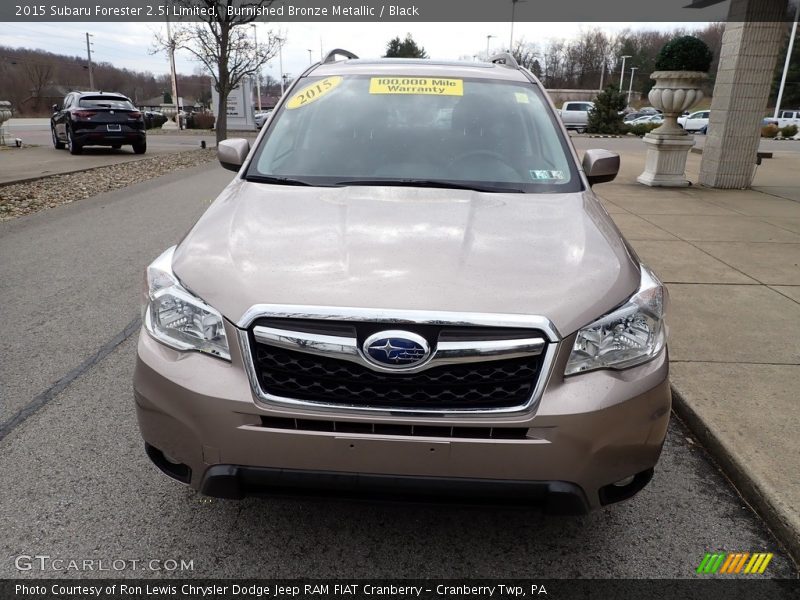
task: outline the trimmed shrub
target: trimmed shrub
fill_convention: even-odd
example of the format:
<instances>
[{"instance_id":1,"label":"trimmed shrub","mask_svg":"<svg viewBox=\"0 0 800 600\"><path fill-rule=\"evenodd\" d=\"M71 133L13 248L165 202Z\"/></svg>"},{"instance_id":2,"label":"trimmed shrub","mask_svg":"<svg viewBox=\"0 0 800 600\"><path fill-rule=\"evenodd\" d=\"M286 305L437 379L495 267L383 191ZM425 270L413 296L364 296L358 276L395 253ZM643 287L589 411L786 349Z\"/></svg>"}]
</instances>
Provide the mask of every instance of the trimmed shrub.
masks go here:
<instances>
[{"instance_id":1,"label":"trimmed shrub","mask_svg":"<svg viewBox=\"0 0 800 600\"><path fill-rule=\"evenodd\" d=\"M655 66L655 71L695 71L708 72L713 58L713 54L706 43L693 36L681 36L670 41L662 47L656 59Z\"/></svg>"},{"instance_id":2,"label":"trimmed shrub","mask_svg":"<svg viewBox=\"0 0 800 600\"><path fill-rule=\"evenodd\" d=\"M594 99L594 106L589 112L588 117L587 130L589 133L610 134L618 134L624 132L623 115L619 113L626 107L626 95L620 92L611 85Z\"/></svg>"},{"instance_id":3,"label":"trimmed shrub","mask_svg":"<svg viewBox=\"0 0 800 600\"><path fill-rule=\"evenodd\" d=\"M214 127L215 117L212 113L193 113L187 117L187 127L193 129L206 129L210 130Z\"/></svg>"},{"instance_id":4,"label":"trimmed shrub","mask_svg":"<svg viewBox=\"0 0 800 600\"><path fill-rule=\"evenodd\" d=\"M781 137L785 138L792 138L798 133L798 129L797 125L791 124L780 128Z\"/></svg>"},{"instance_id":5,"label":"trimmed shrub","mask_svg":"<svg viewBox=\"0 0 800 600\"><path fill-rule=\"evenodd\" d=\"M775 138L777 135L779 130L777 126L773 124L762 126L761 131L761 136L767 138Z\"/></svg>"},{"instance_id":6,"label":"trimmed shrub","mask_svg":"<svg viewBox=\"0 0 800 600\"><path fill-rule=\"evenodd\" d=\"M627 125L628 133L641 137L660 126L662 124L654 123L637 123L639 124Z\"/></svg>"}]
</instances>

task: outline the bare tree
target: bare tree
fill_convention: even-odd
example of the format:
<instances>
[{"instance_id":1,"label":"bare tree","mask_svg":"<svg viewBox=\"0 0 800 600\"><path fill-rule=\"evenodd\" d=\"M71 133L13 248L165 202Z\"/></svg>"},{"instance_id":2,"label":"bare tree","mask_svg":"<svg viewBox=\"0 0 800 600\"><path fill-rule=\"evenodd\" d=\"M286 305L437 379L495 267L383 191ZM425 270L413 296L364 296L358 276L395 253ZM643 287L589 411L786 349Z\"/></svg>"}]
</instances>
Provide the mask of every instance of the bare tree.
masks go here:
<instances>
[{"instance_id":1,"label":"bare tree","mask_svg":"<svg viewBox=\"0 0 800 600\"><path fill-rule=\"evenodd\" d=\"M53 64L49 61L45 62L27 62L23 63L25 72L29 80L32 87L30 91L33 98L34 108L37 110L41 108L42 93L44 88L50 83L53 72Z\"/></svg>"},{"instance_id":2,"label":"bare tree","mask_svg":"<svg viewBox=\"0 0 800 600\"><path fill-rule=\"evenodd\" d=\"M230 93L247 77L253 76L260 68L276 54L278 47L277 37L271 32L259 38L257 49L249 27L243 27L258 19L258 10L271 6L276 0L179 0L175 3L207 8L207 16L200 16L201 22L175 26L171 40L162 35L156 35L156 47L160 50L181 49L188 52L203 65L212 77L214 86L219 95L216 124L216 135L217 143L227 138L227 100ZM229 14L229 6L235 9L234 14Z\"/></svg>"}]
</instances>

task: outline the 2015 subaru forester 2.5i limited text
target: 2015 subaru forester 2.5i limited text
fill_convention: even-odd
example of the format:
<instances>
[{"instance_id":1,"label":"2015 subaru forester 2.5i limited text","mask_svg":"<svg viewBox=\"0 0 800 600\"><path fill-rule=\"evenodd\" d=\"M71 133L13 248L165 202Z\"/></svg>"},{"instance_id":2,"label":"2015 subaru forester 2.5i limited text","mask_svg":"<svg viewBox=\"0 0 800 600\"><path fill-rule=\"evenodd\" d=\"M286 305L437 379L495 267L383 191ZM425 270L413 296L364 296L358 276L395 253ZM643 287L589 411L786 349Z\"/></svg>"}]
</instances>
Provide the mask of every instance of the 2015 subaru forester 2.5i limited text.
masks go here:
<instances>
[{"instance_id":1,"label":"2015 subaru forester 2.5i limited text","mask_svg":"<svg viewBox=\"0 0 800 600\"><path fill-rule=\"evenodd\" d=\"M219 162L238 174L176 247L168 249L146 269L145 305L134 382L138 418L147 453L161 471L207 495L232 498L261 493L360 494L541 504L550 512L579 513L633 496L649 482L665 439L670 411L665 315L668 293L656 276L641 263L590 188L616 176L620 157L604 150L587 150L581 164L541 84L505 54L488 63L450 63L410 60L362 60L339 49L297 78L252 146L245 139L228 139L218 145Z\"/></svg>"}]
</instances>

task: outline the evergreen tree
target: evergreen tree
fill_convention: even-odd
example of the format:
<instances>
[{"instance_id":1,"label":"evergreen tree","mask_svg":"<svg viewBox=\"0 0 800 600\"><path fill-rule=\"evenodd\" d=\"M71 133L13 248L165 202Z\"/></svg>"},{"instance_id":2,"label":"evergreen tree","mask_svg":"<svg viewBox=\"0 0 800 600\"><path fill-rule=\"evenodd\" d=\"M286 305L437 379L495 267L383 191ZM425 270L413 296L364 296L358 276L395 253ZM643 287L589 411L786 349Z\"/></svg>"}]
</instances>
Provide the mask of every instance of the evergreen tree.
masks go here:
<instances>
[{"instance_id":1,"label":"evergreen tree","mask_svg":"<svg viewBox=\"0 0 800 600\"><path fill-rule=\"evenodd\" d=\"M418 45L413 39L409 32L403 41L398 37L393 38L387 45L385 58L429 58L423 47Z\"/></svg>"},{"instance_id":2,"label":"evergreen tree","mask_svg":"<svg viewBox=\"0 0 800 600\"><path fill-rule=\"evenodd\" d=\"M621 92L613 86L609 86L594 99L594 108L589 112L587 129L589 133L613 134L618 134L624 132L623 115L619 113L626 107L626 94Z\"/></svg>"}]
</instances>

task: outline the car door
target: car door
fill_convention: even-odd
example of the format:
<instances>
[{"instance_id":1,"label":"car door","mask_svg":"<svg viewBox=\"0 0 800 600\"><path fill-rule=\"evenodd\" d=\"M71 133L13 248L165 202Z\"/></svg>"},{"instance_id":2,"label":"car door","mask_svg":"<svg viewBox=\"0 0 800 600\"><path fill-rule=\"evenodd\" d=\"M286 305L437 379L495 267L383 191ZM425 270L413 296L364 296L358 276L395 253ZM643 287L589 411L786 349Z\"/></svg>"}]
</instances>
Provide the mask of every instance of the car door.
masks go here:
<instances>
[{"instance_id":1,"label":"car door","mask_svg":"<svg viewBox=\"0 0 800 600\"><path fill-rule=\"evenodd\" d=\"M701 110L697 112L693 113L687 118L685 126L686 131L696 131L702 128L704 124L702 120L704 114Z\"/></svg>"},{"instance_id":2,"label":"car door","mask_svg":"<svg viewBox=\"0 0 800 600\"><path fill-rule=\"evenodd\" d=\"M66 141L66 132L65 125L67 117L67 111L72 101L74 94L67 94L59 110L54 113L53 118L53 122L56 134L60 141Z\"/></svg>"}]
</instances>

